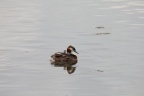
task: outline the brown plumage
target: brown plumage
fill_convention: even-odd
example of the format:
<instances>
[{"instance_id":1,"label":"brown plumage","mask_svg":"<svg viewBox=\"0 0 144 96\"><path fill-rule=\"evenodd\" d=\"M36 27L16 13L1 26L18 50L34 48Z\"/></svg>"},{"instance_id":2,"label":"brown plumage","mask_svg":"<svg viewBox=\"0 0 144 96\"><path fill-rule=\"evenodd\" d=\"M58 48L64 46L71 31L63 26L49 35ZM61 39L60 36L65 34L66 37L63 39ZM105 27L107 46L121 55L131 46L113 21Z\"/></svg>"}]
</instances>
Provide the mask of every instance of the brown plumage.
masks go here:
<instances>
[{"instance_id":1,"label":"brown plumage","mask_svg":"<svg viewBox=\"0 0 144 96\"><path fill-rule=\"evenodd\" d=\"M50 60L52 64L59 65L66 65L67 64L72 65L77 63L78 61L77 56L73 54L72 55L72 51L77 53L78 55L78 53L74 47L70 45L69 47L68 45L67 52L66 51L62 52L58 52L51 56L51 60Z\"/></svg>"}]
</instances>

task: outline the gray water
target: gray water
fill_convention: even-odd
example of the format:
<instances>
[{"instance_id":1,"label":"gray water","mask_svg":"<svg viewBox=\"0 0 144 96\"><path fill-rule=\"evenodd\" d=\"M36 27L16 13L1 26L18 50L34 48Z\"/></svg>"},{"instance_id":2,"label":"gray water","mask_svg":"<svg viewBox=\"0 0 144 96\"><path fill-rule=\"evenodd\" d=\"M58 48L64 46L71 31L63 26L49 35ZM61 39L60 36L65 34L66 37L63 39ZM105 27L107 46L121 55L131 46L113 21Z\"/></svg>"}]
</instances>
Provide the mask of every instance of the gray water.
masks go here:
<instances>
[{"instance_id":1,"label":"gray water","mask_svg":"<svg viewBox=\"0 0 144 96\"><path fill-rule=\"evenodd\" d=\"M0 96L144 96L144 25L144 0L1 0L0 3ZM51 55L57 52L65 50L69 45L73 45L79 53L77 56L79 61L76 65L76 71L72 74L68 74L66 70L62 67L55 67L50 64L49 59ZM95 27L105 27L99 29Z\"/></svg>"}]
</instances>

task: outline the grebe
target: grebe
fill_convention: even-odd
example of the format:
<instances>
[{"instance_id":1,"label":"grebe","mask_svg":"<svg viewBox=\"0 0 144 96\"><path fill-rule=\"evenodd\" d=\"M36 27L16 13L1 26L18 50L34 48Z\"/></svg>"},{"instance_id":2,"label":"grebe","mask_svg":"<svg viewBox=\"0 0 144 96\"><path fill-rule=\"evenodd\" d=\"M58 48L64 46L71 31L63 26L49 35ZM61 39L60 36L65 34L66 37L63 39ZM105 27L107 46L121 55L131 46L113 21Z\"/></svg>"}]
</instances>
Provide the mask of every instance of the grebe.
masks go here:
<instances>
[{"instance_id":1,"label":"grebe","mask_svg":"<svg viewBox=\"0 0 144 96\"><path fill-rule=\"evenodd\" d=\"M68 64L69 65L73 65L77 63L78 61L77 56L72 53L73 52L77 53L78 55L78 53L75 48L71 45L69 47L68 45L67 52L65 49L64 52L58 52L52 55L51 56L51 61L50 59L51 63L51 64L58 65L59 65L59 66Z\"/></svg>"}]
</instances>

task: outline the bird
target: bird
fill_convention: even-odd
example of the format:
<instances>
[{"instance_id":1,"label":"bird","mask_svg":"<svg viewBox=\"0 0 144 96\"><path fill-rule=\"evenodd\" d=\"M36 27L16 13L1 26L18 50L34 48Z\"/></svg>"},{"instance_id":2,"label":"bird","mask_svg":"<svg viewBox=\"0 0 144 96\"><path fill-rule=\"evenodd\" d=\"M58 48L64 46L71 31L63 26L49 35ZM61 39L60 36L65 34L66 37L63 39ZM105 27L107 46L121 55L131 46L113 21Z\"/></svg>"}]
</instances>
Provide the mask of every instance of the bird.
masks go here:
<instances>
[{"instance_id":1,"label":"bird","mask_svg":"<svg viewBox=\"0 0 144 96\"><path fill-rule=\"evenodd\" d=\"M63 51L65 52L57 52L52 55L51 54L51 59L50 60L51 64L56 65L54 66L59 66L72 65L76 64L78 61L78 59L76 55L72 53L74 52L78 54L80 54L76 51L75 47L74 47L71 45L70 45L66 48L68 49Z\"/></svg>"}]
</instances>

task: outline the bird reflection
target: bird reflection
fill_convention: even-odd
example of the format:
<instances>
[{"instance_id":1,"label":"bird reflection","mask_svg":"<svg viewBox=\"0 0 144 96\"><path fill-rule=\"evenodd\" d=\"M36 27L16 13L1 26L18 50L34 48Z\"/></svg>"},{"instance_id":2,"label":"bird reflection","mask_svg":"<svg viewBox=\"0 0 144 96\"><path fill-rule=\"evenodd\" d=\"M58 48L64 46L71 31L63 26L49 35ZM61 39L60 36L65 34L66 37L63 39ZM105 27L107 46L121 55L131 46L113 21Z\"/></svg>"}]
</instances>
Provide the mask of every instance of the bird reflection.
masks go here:
<instances>
[{"instance_id":1,"label":"bird reflection","mask_svg":"<svg viewBox=\"0 0 144 96\"><path fill-rule=\"evenodd\" d=\"M50 64L53 65L55 67L63 67L64 69L65 70L66 70L68 74L71 74L75 72L76 68L75 64L76 65L76 63L74 64L68 63L54 62Z\"/></svg>"},{"instance_id":2,"label":"bird reflection","mask_svg":"<svg viewBox=\"0 0 144 96\"><path fill-rule=\"evenodd\" d=\"M51 64L55 66L56 67L64 67L64 70L67 70L68 73L71 74L75 72L76 69L77 68L73 66L78 62L78 59L76 55L72 53L74 52L78 54L78 53L75 48L71 45L67 47L67 52L65 49L64 52L58 52L52 55L51 54L51 59L50 60Z\"/></svg>"}]
</instances>

